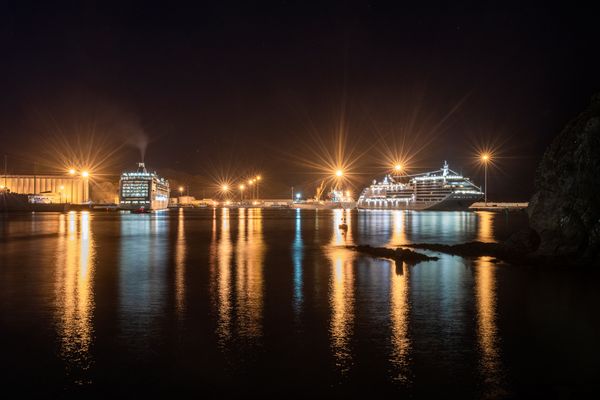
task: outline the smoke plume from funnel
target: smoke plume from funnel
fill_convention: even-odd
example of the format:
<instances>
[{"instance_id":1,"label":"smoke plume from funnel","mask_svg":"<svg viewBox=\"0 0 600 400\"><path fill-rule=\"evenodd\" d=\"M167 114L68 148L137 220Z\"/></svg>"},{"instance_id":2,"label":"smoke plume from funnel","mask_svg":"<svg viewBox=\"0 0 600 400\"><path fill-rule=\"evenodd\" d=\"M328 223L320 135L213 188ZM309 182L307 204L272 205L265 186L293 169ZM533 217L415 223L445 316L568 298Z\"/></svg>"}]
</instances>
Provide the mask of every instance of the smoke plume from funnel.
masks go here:
<instances>
[{"instance_id":1,"label":"smoke plume from funnel","mask_svg":"<svg viewBox=\"0 0 600 400\"><path fill-rule=\"evenodd\" d=\"M145 163L145 156L148 144L149 144L150 140L147 134L144 130L141 125L136 118L130 118L122 121L121 124L120 129L125 135L127 144L138 149L140 154L140 161Z\"/></svg>"},{"instance_id":2,"label":"smoke plume from funnel","mask_svg":"<svg viewBox=\"0 0 600 400\"><path fill-rule=\"evenodd\" d=\"M145 132L141 131L140 131L130 137L131 142L130 142L133 146L137 147L140 153L140 160L141 162L145 162L145 156L147 148L149 141L149 139Z\"/></svg>"}]
</instances>

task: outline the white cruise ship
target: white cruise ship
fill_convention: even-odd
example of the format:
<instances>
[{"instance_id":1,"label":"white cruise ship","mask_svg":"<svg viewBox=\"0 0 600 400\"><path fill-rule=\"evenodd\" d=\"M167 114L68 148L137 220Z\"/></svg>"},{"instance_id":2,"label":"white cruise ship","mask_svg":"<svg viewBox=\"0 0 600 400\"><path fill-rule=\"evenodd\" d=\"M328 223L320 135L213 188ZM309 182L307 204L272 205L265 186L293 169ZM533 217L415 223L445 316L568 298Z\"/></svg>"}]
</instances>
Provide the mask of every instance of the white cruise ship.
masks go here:
<instances>
[{"instance_id":1,"label":"white cruise ship","mask_svg":"<svg viewBox=\"0 0 600 400\"><path fill-rule=\"evenodd\" d=\"M475 202L481 199L484 195L481 189L474 184L467 178L449 169L446 161L442 169L426 173L411 175L386 175L381 182L373 181L373 184L363 190L358 200L357 207L361 209L390 209L413 210L466 210Z\"/></svg>"}]
</instances>

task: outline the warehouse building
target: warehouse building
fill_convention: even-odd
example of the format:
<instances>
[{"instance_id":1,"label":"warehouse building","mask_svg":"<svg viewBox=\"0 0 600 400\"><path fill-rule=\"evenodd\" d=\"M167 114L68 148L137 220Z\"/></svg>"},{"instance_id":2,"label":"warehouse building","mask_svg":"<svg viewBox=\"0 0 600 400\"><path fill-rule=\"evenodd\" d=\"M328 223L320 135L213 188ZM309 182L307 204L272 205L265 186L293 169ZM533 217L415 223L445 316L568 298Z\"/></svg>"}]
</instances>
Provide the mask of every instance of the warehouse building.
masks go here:
<instances>
[{"instance_id":1,"label":"warehouse building","mask_svg":"<svg viewBox=\"0 0 600 400\"><path fill-rule=\"evenodd\" d=\"M48 198L52 203L66 203L79 204L89 202L89 178L78 175L71 176L59 175L2 175L0 178L0 189L4 189L13 193L33 195L41 195Z\"/></svg>"}]
</instances>

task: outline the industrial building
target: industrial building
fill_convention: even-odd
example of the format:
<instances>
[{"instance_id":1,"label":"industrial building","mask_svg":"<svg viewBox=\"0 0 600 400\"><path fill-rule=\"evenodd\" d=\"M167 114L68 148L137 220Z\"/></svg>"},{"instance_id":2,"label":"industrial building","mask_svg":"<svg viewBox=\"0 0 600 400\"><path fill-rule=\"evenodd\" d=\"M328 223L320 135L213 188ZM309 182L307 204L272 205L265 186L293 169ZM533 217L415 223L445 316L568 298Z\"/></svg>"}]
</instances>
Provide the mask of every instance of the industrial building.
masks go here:
<instances>
[{"instance_id":1,"label":"industrial building","mask_svg":"<svg viewBox=\"0 0 600 400\"><path fill-rule=\"evenodd\" d=\"M89 178L78 175L2 175L0 178L0 189L7 189L13 193L33 195L42 195L48 198L51 203L66 203L79 204L89 202Z\"/></svg>"}]
</instances>

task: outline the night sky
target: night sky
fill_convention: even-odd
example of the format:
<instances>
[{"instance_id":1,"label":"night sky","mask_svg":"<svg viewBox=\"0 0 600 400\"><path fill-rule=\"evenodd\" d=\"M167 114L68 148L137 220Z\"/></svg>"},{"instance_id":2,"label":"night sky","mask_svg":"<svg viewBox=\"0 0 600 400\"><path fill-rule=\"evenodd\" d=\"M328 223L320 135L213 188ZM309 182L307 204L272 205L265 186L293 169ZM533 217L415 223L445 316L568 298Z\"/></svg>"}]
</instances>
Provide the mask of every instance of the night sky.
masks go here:
<instances>
[{"instance_id":1,"label":"night sky","mask_svg":"<svg viewBox=\"0 0 600 400\"><path fill-rule=\"evenodd\" d=\"M438 168L447 159L451 167L481 184L483 174L473 160L477 147L494 146L497 167L490 171L490 199L495 200L525 200L532 194L535 169L545 148L566 123L587 105L592 94L600 89L599 40L596 10L562 5L510 6L505 2L479 2L471 6L415 2L410 5L369 1L333 3L296 1L264 2L199 2L192 8L174 4L79 2L30 6L17 0L0 5L0 88L0 122L1 152L8 155L10 172L27 172L35 159L44 165L78 151L97 161L112 152L97 168L104 173L117 173L140 160L138 145L147 140L146 164L162 173L200 175L208 184L223 176L236 177L259 171L264 177L264 191L271 196L287 196L291 185L307 191L322 175L308 164L324 156L322 147L334 149L335 136L344 131L348 155L361 157L352 170L357 190L385 172L384 152L402 144L414 156L411 162L415 172ZM201 188L190 189L196 195Z\"/></svg>"}]
</instances>

